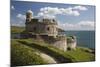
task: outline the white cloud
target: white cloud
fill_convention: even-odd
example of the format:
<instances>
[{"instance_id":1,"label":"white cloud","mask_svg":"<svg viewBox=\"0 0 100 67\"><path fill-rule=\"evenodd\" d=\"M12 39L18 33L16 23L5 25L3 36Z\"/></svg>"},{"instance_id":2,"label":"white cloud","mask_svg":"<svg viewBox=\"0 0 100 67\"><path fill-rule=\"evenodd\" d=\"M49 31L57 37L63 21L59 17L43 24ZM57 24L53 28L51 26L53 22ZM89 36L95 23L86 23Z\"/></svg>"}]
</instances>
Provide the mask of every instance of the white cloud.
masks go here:
<instances>
[{"instance_id":1,"label":"white cloud","mask_svg":"<svg viewBox=\"0 0 100 67\"><path fill-rule=\"evenodd\" d=\"M25 20L26 16L22 14L17 14L17 16L16 17L22 20Z\"/></svg>"},{"instance_id":2,"label":"white cloud","mask_svg":"<svg viewBox=\"0 0 100 67\"><path fill-rule=\"evenodd\" d=\"M43 16L45 14L41 12L37 14L39 15L37 16Z\"/></svg>"},{"instance_id":3,"label":"white cloud","mask_svg":"<svg viewBox=\"0 0 100 67\"><path fill-rule=\"evenodd\" d=\"M15 10L15 8L12 4L11 9L14 10Z\"/></svg>"},{"instance_id":4,"label":"white cloud","mask_svg":"<svg viewBox=\"0 0 100 67\"><path fill-rule=\"evenodd\" d=\"M39 11L38 16L46 16L46 17L48 16L51 17L49 16L53 17L57 15L65 15L78 16L80 15L80 12L78 11L83 11L87 10L87 8L83 6L76 6L72 7L65 8L51 7L46 7L40 8L40 13Z\"/></svg>"},{"instance_id":5,"label":"white cloud","mask_svg":"<svg viewBox=\"0 0 100 67\"><path fill-rule=\"evenodd\" d=\"M71 9L83 10L83 11L87 10L87 8L83 6L76 6Z\"/></svg>"},{"instance_id":6,"label":"white cloud","mask_svg":"<svg viewBox=\"0 0 100 67\"><path fill-rule=\"evenodd\" d=\"M66 23L62 24L63 23L58 23L58 27L63 29L66 30L94 30L95 28L95 22L91 21L81 21L75 24L70 23Z\"/></svg>"},{"instance_id":7,"label":"white cloud","mask_svg":"<svg viewBox=\"0 0 100 67\"><path fill-rule=\"evenodd\" d=\"M79 16L80 15L79 11L73 10L69 8L64 9L66 8L59 8L60 14L65 15L66 15Z\"/></svg>"},{"instance_id":8,"label":"white cloud","mask_svg":"<svg viewBox=\"0 0 100 67\"><path fill-rule=\"evenodd\" d=\"M81 22L77 24L81 26L93 27L94 27L95 23L91 21L81 21Z\"/></svg>"},{"instance_id":9,"label":"white cloud","mask_svg":"<svg viewBox=\"0 0 100 67\"><path fill-rule=\"evenodd\" d=\"M56 15L57 14L61 14L61 10L60 12L59 8L55 7L54 8L52 7L46 7L42 8L39 10L45 14L51 14Z\"/></svg>"},{"instance_id":10,"label":"white cloud","mask_svg":"<svg viewBox=\"0 0 100 67\"><path fill-rule=\"evenodd\" d=\"M22 14L17 14L16 16L17 20L11 20L11 22L15 22L11 24L14 26L24 26L25 24L25 22L26 16Z\"/></svg>"},{"instance_id":11,"label":"white cloud","mask_svg":"<svg viewBox=\"0 0 100 67\"><path fill-rule=\"evenodd\" d=\"M78 11L74 11L71 9L67 8L63 8L51 7L43 7L45 8L41 8L40 11L40 12L44 14L55 15L59 14L66 15L71 15L78 16L79 14L79 12Z\"/></svg>"},{"instance_id":12,"label":"white cloud","mask_svg":"<svg viewBox=\"0 0 100 67\"><path fill-rule=\"evenodd\" d=\"M41 18L45 18L54 19L55 17L55 15L45 14L41 12L39 13L38 14L36 17Z\"/></svg>"}]
</instances>

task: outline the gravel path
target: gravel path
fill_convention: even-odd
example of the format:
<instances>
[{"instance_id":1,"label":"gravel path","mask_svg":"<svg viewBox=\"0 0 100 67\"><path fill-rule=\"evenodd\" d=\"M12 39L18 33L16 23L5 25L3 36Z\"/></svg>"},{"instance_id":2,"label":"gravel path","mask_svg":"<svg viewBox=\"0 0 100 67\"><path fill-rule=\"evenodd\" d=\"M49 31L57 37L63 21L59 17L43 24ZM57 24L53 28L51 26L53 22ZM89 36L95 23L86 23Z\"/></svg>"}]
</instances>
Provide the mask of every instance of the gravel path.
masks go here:
<instances>
[{"instance_id":1,"label":"gravel path","mask_svg":"<svg viewBox=\"0 0 100 67\"><path fill-rule=\"evenodd\" d=\"M40 55L44 60L45 61L49 63L57 63L52 57L44 53L40 53Z\"/></svg>"}]
</instances>

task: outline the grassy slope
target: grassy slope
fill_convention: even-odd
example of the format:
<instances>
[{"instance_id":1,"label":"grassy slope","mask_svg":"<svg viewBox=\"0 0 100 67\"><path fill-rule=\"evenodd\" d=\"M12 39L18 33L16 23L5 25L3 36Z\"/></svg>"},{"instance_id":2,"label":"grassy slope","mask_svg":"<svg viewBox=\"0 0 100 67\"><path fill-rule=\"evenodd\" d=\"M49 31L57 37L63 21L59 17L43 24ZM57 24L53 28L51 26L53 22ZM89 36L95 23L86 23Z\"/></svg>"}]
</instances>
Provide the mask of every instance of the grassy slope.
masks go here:
<instances>
[{"instance_id":1,"label":"grassy slope","mask_svg":"<svg viewBox=\"0 0 100 67\"><path fill-rule=\"evenodd\" d=\"M59 63L65 63L72 62L91 61L95 60L94 55L94 54L84 51L87 50L82 48L77 48L76 51L72 50L73 51L68 51L64 52L56 48L42 42L39 42L36 40L33 41L32 39L14 39L10 42L12 42L11 47L11 54L12 58L11 56L12 64L15 65L23 65L38 64L47 64L47 63L43 61L43 60L39 55L35 54L37 51L43 52L49 55L54 58L55 58L55 60Z\"/></svg>"},{"instance_id":2,"label":"grassy slope","mask_svg":"<svg viewBox=\"0 0 100 67\"><path fill-rule=\"evenodd\" d=\"M36 54L36 50L22 44L18 42L16 41L18 40L11 40L11 61L12 65L16 65L14 66L21 65L32 65L36 64L34 65L39 64L43 64L47 62L44 62L42 58L38 55Z\"/></svg>"},{"instance_id":3,"label":"grassy slope","mask_svg":"<svg viewBox=\"0 0 100 67\"><path fill-rule=\"evenodd\" d=\"M49 45L47 47L47 44L40 42L34 40L34 41L30 39L21 39L23 40L17 39L17 40L15 39L11 41L11 55L12 65L29 65L33 64L31 65L38 64L47 64L47 62L44 62L42 58L38 55L35 53L41 51L46 53L55 58L58 62L58 63L73 62L89 61L94 61L95 59L95 58L94 54L87 52L87 49L81 48L77 48L75 52L74 50L64 52L60 50ZM21 27L11 26L11 33L19 33L23 31L24 29L24 27Z\"/></svg>"},{"instance_id":4,"label":"grassy slope","mask_svg":"<svg viewBox=\"0 0 100 67\"><path fill-rule=\"evenodd\" d=\"M76 50L67 51L66 53L71 56L73 56L73 58L75 58L77 62L83 62L90 61L94 61L95 59L95 55L89 52L86 52L86 49L78 47ZM90 50L90 49L89 48L89 50Z\"/></svg>"},{"instance_id":5,"label":"grassy slope","mask_svg":"<svg viewBox=\"0 0 100 67\"><path fill-rule=\"evenodd\" d=\"M11 27L11 33L19 33L23 31L24 31L25 28L24 27L12 26Z\"/></svg>"}]
</instances>

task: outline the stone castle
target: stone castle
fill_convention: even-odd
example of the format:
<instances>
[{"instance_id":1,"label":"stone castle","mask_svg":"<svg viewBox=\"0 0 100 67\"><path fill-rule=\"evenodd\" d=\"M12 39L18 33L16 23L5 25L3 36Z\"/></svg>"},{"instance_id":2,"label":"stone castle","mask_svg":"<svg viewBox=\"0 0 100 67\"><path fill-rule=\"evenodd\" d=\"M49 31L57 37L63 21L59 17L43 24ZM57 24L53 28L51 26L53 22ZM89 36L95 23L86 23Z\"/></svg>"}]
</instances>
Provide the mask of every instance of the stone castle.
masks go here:
<instances>
[{"instance_id":1,"label":"stone castle","mask_svg":"<svg viewBox=\"0 0 100 67\"><path fill-rule=\"evenodd\" d=\"M36 39L45 41L45 42L50 44L55 47L64 51L66 51L68 49L75 49L76 47L76 43L77 45L76 41L76 37L75 36L69 37L72 39L68 40L70 39L67 39L67 36L63 34L59 34L59 31L60 33L57 23L58 22L54 19L48 19L44 18L42 19L34 18L33 16L33 12L30 10L29 9L26 13L26 20L25 27L25 31L30 33L31 37L36 38Z\"/></svg>"}]
</instances>

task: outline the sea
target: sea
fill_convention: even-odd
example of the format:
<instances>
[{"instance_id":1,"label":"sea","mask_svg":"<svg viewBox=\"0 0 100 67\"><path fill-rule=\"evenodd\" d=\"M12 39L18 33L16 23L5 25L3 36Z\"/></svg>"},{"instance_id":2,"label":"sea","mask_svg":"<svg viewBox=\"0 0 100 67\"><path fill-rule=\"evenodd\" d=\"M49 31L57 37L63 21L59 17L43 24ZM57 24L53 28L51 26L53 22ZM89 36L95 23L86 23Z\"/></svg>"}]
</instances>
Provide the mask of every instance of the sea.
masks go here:
<instances>
[{"instance_id":1,"label":"sea","mask_svg":"<svg viewBox=\"0 0 100 67\"><path fill-rule=\"evenodd\" d=\"M81 47L85 47L93 49L95 49L95 31L64 31L66 32L61 32L61 34L66 34L66 36L74 36L72 35L76 36L77 40L77 45ZM13 37L17 38L15 37L19 38L19 35L17 34L12 34L11 38L15 38Z\"/></svg>"},{"instance_id":2,"label":"sea","mask_svg":"<svg viewBox=\"0 0 100 67\"><path fill-rule=\"evenodd\" d=\"M77 45L81 47L85 47L93 49L95 49L95 31L65 31L64 33L68 36L72 36L73 35L77 37Z\"/></svg>"}]
</instances>

